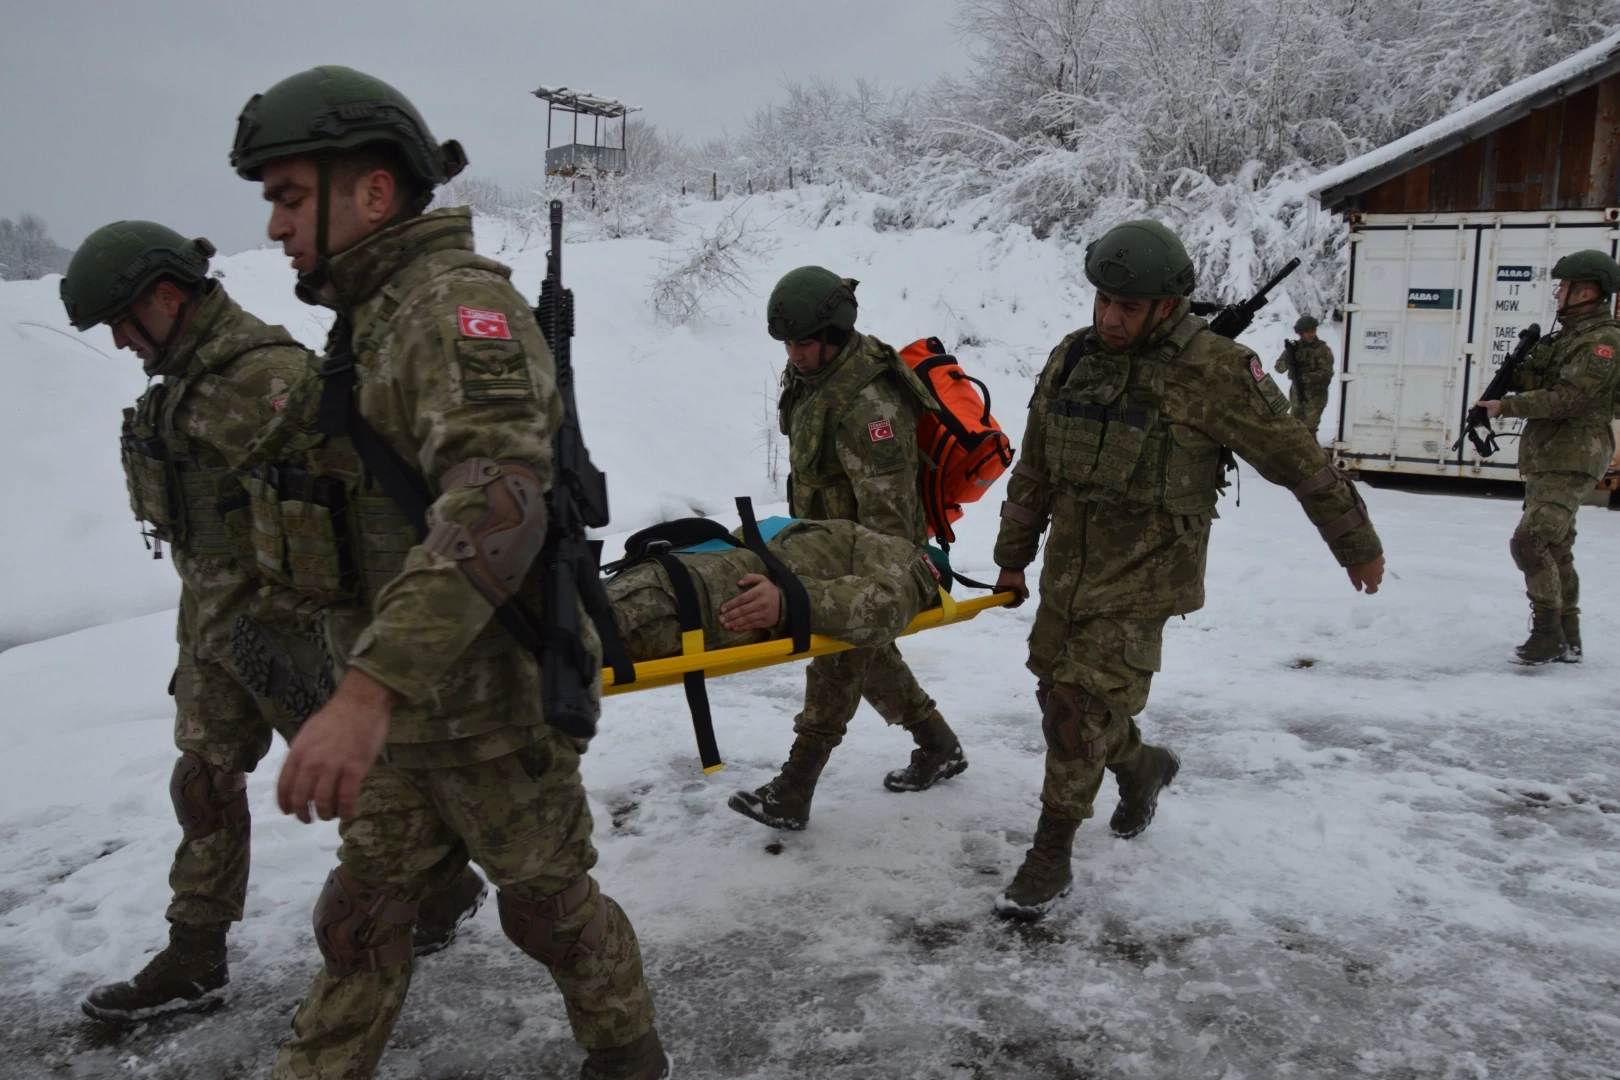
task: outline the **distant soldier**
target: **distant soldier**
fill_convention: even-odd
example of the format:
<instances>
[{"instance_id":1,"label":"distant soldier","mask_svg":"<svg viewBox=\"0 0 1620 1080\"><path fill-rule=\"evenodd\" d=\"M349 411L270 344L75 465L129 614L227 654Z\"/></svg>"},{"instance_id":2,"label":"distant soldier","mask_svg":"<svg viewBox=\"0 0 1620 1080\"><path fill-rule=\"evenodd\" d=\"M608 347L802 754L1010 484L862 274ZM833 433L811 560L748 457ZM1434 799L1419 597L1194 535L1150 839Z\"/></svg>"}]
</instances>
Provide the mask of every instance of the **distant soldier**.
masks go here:
<instances>
[{"instance_id":1,"label":"distant soldier","mask_svg":"<svg viewBox=\"0 0 1620 1080\"><path fill-rule=\"evenodd\" d=\"M1036 919L1070 888L1072 843L1079 824L1089 816L1106 767L1117 779L1121 797L1110 826L1120 838L1134 837L1150 825L1159 793L1176 776L1180 761L1168 748L1144 745L1134 718L1145 706L1153 673L1159 670L1163 627L1169 617L1202 608L1208 540L1230 447L1269 480L1291 489L1358 591L1375 592L1383 576L1383 551L1359 495L1288 409L1280 391L1251 351L1208 330L1206 321L1188 312L1196 272L1180 240L1157 221L1133 221L1117 226L1087 248L1085 274L1097 290L1093 325L1068 335L1053 350L1032 399L1019 463L1010 481L994 560L1003 568L997 583L1027 594L1024 570L1048 535L1028 667L1036 676L1047 751L1041 814L1031 850L995 907L1003 915Z\"/></svg>"},{"instance_id":2,"label":"distant soldier","mask_svg":"<svg viewBox=\"0 0 1620 1080\"><path fill-rule=\"evenodd\" d=\"M792 270L777 283L768 301L768 333L785 345L788 359L779 406L780 428L790 441L789 499L793 515L813 520L848 519L885 534L922 545L926 538L915 430L919 415L939 408L933 396L888 344L856 331L856 282L815 265ZM796 740L779 775L754 792L738 791L728 802L733 809L774 828L804 829L818 777L864 697L888 723L905 726L917 743L909 764L886 775L883 783L890 791L918 791L965 771L967 764L960 742L892 644L816 657L807 667L804 706L795 721Z\"/></svg>"},{"instance_id":3,"label":"distant soldier","mask_svg":"<svg viewBox=\"0 0 1620 1080\"><path fill-rule=\"evenodd\" d=\"M1490 417L1524 418L1518 464L1525 483L1524 512L1509 544L1513 559L1524 575L1532 612L1531 633L1515 654L1525 664L1580 660L1579 581L1574 566L1575 515L1581 501L1603 476L1616 448L1612 426L1620 367L1614 355L1620 347L1620 323L1612 315L1612 296L1620 287L1620 265L1599 250L1584 250L1561 258L1553 268L1560 329L1541 339L1514 373L1511 395L1499 401L1478 401Z\"/></svg>"},{"instance_id":4,"label":"distant soldier","mask_svg":"<svg viewBox=\"0 0 1620 1080\"><path fill-rule=\"evenodd\" d=\"M280 326L269 326L240 308L207 272L213 245L147 221L121 221L94 231L75 253L60 290L70 320L80 332L107 323L117 347L136 352L153 384L125 416L121 445L132 509L157 547L167 542L181 582L178 665L169 688L176 699L175 743L181 752L169 786L184 835L171 868L170 941L132 980L96 987L81 1005L87 1014L108 1021L135 1021L170 1012L209 1008L228 979L225 932L242 917L249 875L250 823L244 780L270 748L273 730L292 740L297 720L249 691L230 661L231 626L240 617L276 621L289 633L288 611L275 616L258 594L259 578L253 569L247 496L235 472L259 428L270 420L309 365L310 354ZM484 883L474 873L449 895L435 897L435 928L415 940L419 953L447 945L460 921L474 911Z\"/></svg>"},{"instance_id":5,"label":"distant soldier","mask_svg":"<svg viewBox=\"0 0 1620 1080\"><path fill-rule=\"evenodd\" d=\"M458 143L437 143L412 103L388 84L350 68L326 65L289 77L247 102L230 156L238 175L259 183L270 207L269 234L292 260L300 297L338 312L318 377L301 381L254 447L262 462L251 481L256 555L265 573L325 608L326 637L340 678L331 699L302 725L278 780L279 804L302 819L341 817L338 862L315 905L315 938L325 962L296 1013L271 1073L275 1080L372 1076L412 982L411 928L421 902L475 861L496 885L501 928L519 949L545 967L562 993L576 1041L586 1050L583 1080L655 1080L668 1074L636 935L628 917L589 874L597 858L579 760L586 743L544 722L536 657L492 616L515 594L542 608L540 554L549 528L545 496L553 481L553 438L563 415L553 356L506 267L475 254L469 209L425 210L435 189L466 162ZM593 634L577 661L599 670ZM429 526L423 536L412 523L419 510Z\"/></svg>"},{"instance_id":6,"label":"distant soldier","mask_svg":"<svg viewBox=\"0 0 1620 1080\"><path fill-rule=\"evenodd\" d=\"M1299 419L1313 436L1317 436L1322 413L1325 408L1335 372L1335 361L1331 348L1317 336L1318 319L1310 315L1302 315L1296 321L1294 329L1300 336L1298 341L1286 341L1283 352L1273 368L1278 373L1287 373L1290 383L1289 397L1294 418Z\"/></svg>"}]
</instances>

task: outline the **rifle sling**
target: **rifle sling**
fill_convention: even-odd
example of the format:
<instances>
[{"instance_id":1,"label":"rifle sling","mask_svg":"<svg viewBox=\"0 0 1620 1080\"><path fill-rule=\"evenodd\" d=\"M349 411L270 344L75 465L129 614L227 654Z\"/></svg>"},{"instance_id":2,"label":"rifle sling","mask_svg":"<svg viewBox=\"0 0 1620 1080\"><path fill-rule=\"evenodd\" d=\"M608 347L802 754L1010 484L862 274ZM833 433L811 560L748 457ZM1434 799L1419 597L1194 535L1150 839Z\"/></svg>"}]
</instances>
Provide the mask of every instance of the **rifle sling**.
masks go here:
<instances>
[{"instance_id":1,"label":"rifle sling","mask_svg":"<svg viewBox=\"0 0 1620 1080\"><path fill-rule=\"evenodd\" d=\"M415 529L418 544L428 535L427 512L434 499L426 480L379 435L360 412L355 401L356 359L352 345L352 325L346 315L338 317L328 337L328 359L322 370L323 383L316 427L327 436L348 438L364 466ZM604 656L611 663L618 683L634 681L634 667L618 634L598 575L581 573L581 597L599 633ZM494 608L493 615L503 628L539 660L548 647L538 616L519 598L515 596ZM574 664L584 673L595 665L576 636L569 641L551 643L574 652Z\"/></svg>"}]
</instances>

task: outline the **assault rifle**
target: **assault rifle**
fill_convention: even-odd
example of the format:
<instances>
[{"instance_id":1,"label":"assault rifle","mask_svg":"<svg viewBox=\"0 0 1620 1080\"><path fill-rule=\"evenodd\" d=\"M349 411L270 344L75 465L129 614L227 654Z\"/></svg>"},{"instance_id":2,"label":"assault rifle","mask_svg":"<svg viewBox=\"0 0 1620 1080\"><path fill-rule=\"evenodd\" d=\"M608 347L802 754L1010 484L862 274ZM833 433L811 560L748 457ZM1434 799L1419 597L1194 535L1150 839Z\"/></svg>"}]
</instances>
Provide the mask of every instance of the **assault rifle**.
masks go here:
<instances>
[{"instance_id":1,"label":"assault rifle","mask_svg":"<svg viewBox=\"0 0 1620 1080\"><path fill-rule=\"evenodd\" d=\"M605 660L613 667L616 684L634 681L634 668L617 634L599 571L600 543L587 539L586 528L601 528L609 523L609 508L605 475L592 463L584 442L576 404L571 353L574 309L572 291L561 284L562 202L554 200L549 205L550 244L546 274L534 314L554 356L558 392L564 407L564 419L554 438L554 483L548 497L548 535L541 554L544 590L540 632L544 647L541 658L543 715L547 723L569 735L585 739L594 734L597 711L595 689L601 668L583 644L579 614L581 603L597 627Z\"/></svg>"},{"instance_id":2,"label":"assault rifle","mask_svg":"<svg viewBox=\"0 0 1620 1080\"><path fill-rule=\"evenodd\" d=\"M1519 332L1517 346L1499 365L1491 381L1477 399L1481 401L1499 401L1507 392L1514 373L1540 339L1541 331L1538 323L1533 323ZM1452 452L1460 451L1465 437L1471 442L1481 458L1489 458L1499 449L1497 437L1485 407L1465 403L1462 425L1463 432L1452 446Z\"/></svg>"},{"instance_id":3,"label":"assault rifle","mask_svg":"<svg viewBox=\"0 0 1620 1080\"><path fill-rule=\"evenodd\" d=\"M1290 380L1291 389L1299 387L1299 372L1297 351L1298 341L1285 338L1284 347L1284 359L1286 370ZM1297 388L1294 395L1299 396Z\"/></svg>"},{"instance_id":4,"label":"assault rifle","mask_svg":"<svg viewBox=\"0 0 1620 1080\"><path fill-rule=\"evenodd\" d=\"M1238 304L1224 305L1213 302L1193 302L1190 307L1193 314L1203 316L1214 316L1210 321L1210 329L1218 335L1234 340L1250 326L1256 313L1268 302L1270 292L1299 267L1301 260L1296 256L1271 278L1249 299Z\"/></svg>"}]
</instances>

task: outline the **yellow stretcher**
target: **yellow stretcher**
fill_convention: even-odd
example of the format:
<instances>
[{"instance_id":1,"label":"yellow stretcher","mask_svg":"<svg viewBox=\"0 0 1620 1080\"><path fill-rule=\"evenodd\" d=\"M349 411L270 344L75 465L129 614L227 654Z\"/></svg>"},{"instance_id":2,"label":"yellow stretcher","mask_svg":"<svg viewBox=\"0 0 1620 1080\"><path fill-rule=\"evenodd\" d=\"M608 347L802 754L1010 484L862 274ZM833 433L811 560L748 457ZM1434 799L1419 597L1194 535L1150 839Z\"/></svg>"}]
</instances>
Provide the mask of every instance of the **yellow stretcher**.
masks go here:
<instances>
[{"instance_id":1,"label":"yellow stretcher","mask_svg":"<svg viewBox=\"0 0 1620 1080\"><path fill-rule=\"evenodd\" d=\"M688 673L701 672L707 677L723 676L777 664L807 659L853 648L850 644L823 635L812 635L808 651L792 653L793 642L787 638L707 652L703 647L703 631L695 630L683 635L684 653L680 656L642 662L635 665L636 679L631 683L616 686L611 669L603 670L603 695L611 695L680 684ZM940 606L922 612L903 630L903 636L936 627L969 620L984 610L1010 604L1015 596L1010 592L1001 592L958 602L942 589Z\"/></svg>"}]
</instances>

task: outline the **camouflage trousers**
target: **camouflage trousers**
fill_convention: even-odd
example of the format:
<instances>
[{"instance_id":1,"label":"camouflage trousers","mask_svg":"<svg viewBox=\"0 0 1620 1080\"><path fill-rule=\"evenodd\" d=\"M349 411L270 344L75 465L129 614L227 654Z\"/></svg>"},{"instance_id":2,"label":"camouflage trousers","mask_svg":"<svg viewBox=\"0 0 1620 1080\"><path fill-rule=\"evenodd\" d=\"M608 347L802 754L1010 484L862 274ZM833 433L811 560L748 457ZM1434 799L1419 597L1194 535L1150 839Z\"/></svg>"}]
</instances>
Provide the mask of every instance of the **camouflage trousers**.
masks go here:
<instances>
[{"instance_id":1,"label":"camouflage trousers","mask_svg":"<svg viewBox=\"0 0 1620 1080\"><path fill-rule=\"evenodd\" d=\"M1302 422L1313 435L1319 437L1320 422L1328 401L1329 391L1325 387L1319 390L1313 389L1303 394L1291 389L1291 415Z\"/></svg>"},{"instance_id":2,"label":"camouflage trousers","mask_svg":"<svg viewBox=\"0 0 1620 1080\"><path fill-rule=\"evenodd\" d=\"M1527 596L1534 605L1561 609L1568 614L1578 613L1579 581L1574 565L1575 518L1580 503L1594 488L1595 480L1587 474L1570 472L1536 472L1525 474L1524 512L1509 544L1515 563L1524 574Z\"/></svg>"},{"instance_id":3,"label":"camouflage trousers","mask_svg":"<svg viewBox=\"0 0 1620 1080\"><path fill-rule=\"evenodd\" d=\"M816 657L807 666L804 705L794 722L795 733L828 750L839 745L863 697L889 724L911 726L925 721L937 705L920 686L893 642L886 645L854 649Z\"/></svg>"},{"instance_id":4,"label":"camouflage trousers","mask_svg":"<svg viewBox=\"0 0 1620 1080\"><path fill-rule=\"evenodd\" d=\"M193 752L214 768L233 777L239 791L243 774L253 770L271 747L274 732L291 741L299 722L275 705L250 693L224 663L201 657L182 648L172 687L176 700L175 745L182 753ZM168 875L173 897L165 915L170 922L192 925L223 924L242 920L249 876L251 823L245 815L231 825L195 839L181 839Z\"/></svg>"},{"instance_id":5,"label":"camouflage trousers","mask_svg":"<svg viewBox=\"0 0 1620 1080\"><path fill-rule=\"evenodd\" d=\"M399 901L417 902L446 887L471 859L507 898L535 903L557 894L584 875L596 862L591 819L578 768L580 745L543 724L533 728L535 743L524 750L476 764L417 770L379 761L363 784L356 818L342 826L339 860L357 879ZM337 976L324 966L292 1020L293 1035L281 1046L272 1074L274 1080L332 1080L372 1076L412 981L411 959L377 970ZM575 942L601 905L606 907L605 934L589 956L547 969L562 994L576 1040L587 1049L617 1047L633 1041L651 1029L654 1009L636 936L625 912L592 881L586 901L553 924L556 939ZM360 935L359 945L380 946L411 933L411 926L379 922Z\"/></svg>"},{"instance_id":6,"label":"camouflage trousers","mask_svg":"<svg viewBox=\"0 0 1620 1080\"><path fill-rule=\"evenodd\" d=\"M1061 644L1032 638L1029 667L1040 681L1036 697L1044 712L1046 695L1054 683L1073 683L1104 701L1109 711L1086 719L1094 726L1079 733L1082 741L1104 738L1107 752L1101 760L1065 760L1048 750L1041 801L1046 814L1079 822L1091 817L1105 768L1133 760L1141 750L1142 739L1134 717L1146 707L1153 674L1159 670L1165 617L1144 619L1093 618L1070 621Z\"/></svg>"}]
</instances>

